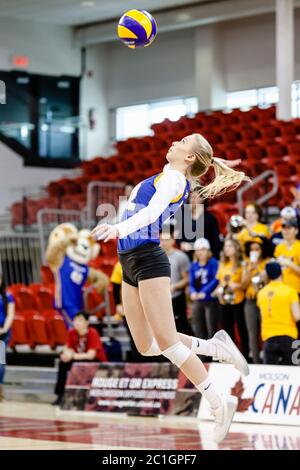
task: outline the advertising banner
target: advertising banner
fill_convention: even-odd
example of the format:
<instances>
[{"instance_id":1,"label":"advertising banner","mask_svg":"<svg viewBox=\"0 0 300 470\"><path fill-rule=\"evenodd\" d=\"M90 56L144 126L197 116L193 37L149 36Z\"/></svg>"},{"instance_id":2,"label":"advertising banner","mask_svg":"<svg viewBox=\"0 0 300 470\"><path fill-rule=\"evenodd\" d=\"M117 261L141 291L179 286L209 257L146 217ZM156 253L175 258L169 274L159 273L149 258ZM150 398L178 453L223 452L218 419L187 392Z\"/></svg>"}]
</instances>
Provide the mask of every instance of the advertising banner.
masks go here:
<instances>
[{"instance_id":1,"label":"advertising banner","mask_svg":"<svg viewBox=\"0 0 300 470\"><path fill-rule=\"evenodd\" d=\"M300 368L295 366L255 365L250 365L250 374L246 377L242 377L234 367L230 365L218 364L211 364L209 370L210 377L216 388L225 394L231 394L237 396L239 401L238 408L238 412L235 414L234 421L239 422L264 423L273 424L300 425ZM200 406L198 418L205 419L211 419L209 408L206 400L202 400Z\"/></svg>"},{"instance_id":2,"label":"advertising banner","mask_svg":"<svg viewBox=\"0 0 300 470\"><path fill-rule=\"evenodd\" d=\"M176 367L169 363L105 363L101 364L89 363L74 363L69 374L62 406L63 409L73 409L91 411L124 413L143 416L164 415L191 416L197 417L201 395Z\"/></svg>"}]
</instances>

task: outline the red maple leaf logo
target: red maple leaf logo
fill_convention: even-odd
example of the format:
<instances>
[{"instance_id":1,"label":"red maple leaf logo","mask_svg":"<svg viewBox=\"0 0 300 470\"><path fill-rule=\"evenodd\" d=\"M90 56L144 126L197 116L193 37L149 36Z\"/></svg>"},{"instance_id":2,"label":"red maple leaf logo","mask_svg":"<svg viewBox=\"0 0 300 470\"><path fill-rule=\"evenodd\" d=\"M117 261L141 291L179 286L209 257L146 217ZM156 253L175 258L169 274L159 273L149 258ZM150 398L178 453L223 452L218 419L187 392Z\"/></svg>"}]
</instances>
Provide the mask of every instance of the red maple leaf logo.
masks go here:
<instances>
[{"instance_id":1,"label":"red maple leaf logo","mask_svg":"<svg viewBox=\"0 0 300 470\"><path fill-rule=\"evenodd\" d=\"M239 412L243 412L247 411L249 407L250 407L254 400L254 398L242 398L242 396L244 392L244 386L241 377L231 389L231 394L237 397L238 399L238 406L237 411Z\"/></svg>"}]
</instances>

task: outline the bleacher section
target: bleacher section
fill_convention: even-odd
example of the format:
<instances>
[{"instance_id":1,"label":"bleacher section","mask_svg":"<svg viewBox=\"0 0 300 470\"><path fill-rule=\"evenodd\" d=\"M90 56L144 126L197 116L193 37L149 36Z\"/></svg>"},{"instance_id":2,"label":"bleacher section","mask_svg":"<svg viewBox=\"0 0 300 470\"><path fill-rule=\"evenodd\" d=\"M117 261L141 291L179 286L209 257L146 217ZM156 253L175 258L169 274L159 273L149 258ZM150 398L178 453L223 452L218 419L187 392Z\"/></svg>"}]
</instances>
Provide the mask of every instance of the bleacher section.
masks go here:
<instances>
[{"instance_id":1,"label":"bleacher section","mask_svg":"<svg viewBox=\"0 0 300 470\"><path fill-rule=\"evenodd\" d=\"M292 196L289 188L297 183L300 170L300 119L295 119L289 122L278 121L275 117L275 107L261 109L256 107L247 112L236 109L229 113L218 111L209 113L200 112L192 118L185 116L174 122L167 120L152 126L154 135L141 138L132 138L116 143L116 155L109 158L98 157L82 164L82 175L73 179L64 178L49 184L47 189L48 197L38 200L25 200L29 225L36 223L37 211L42 208L82 209L86 204L87 184L92 181L129 182L137 183L141 180L160 171L163 167L167 150L173 141L194 132L199 132L205 136L212 145L216 156L220 156L230 160L238 158L242 159L241 168L250 176L254 177L268 169L276 170L279 181L279 190L276 196L269 200L269 204L281 207L291 204ZM25 344L32 350L47 348L54 350L65 342L66 329L60 314L53 308L53 280L51 272L46 266L42 266L41 271L42 284L34 284L29 287L21 285L14 285L10 288L16 300L16 313L10 346L15 349ZM211 201L209 209L216 217L219 223L221 233L225 233L227 221L230 215L237 213L236 192L230 192ZM91 266L101 269L110 276L116 260L116 243L112 241L106 244L102 244L100 256L91 262ZM13 225L22 224L24 213L24 203L14 203L12 208L13 218ZM88 308L92 313L103 300L95 291L89 291L86 300ZM266 181L247 192L247 198L255 200L266 192ZM114 312L112 295L110 291L111 312Z\"/></svg>"},{"instance_id":2,"label":"bleacher section","mask_svg":"<svg viewBox=\"0 0 300 470\"><path fill-rule=\"evenodd\" d=\"M166 152L172 142L194 132L201 132L213 146L215 154L228 159L243 158L241 168L250 176L256 176L268 169L274 169L277 173L281 184L277 196L269 203L281 207L290 203L292 198L289 188L298 181L297 173L300 169L300 119L295 119L289 122L278 121L275 117L275 106L263 109L256 107L248 111L236 109L229 113L216 111L209 114L201 112L190 118L185 116L174 122L167 119L161 123L152 125L154 135L141 138L132 138L116 143L116 154L109 158L98 157L82 164L82 175L73 179L64 178L50 183L47 188L48 197L38 200L28 199L24 202L18 202L12 205L13 226L23 223L25 210L28 225L36 223L37 211L42 208L81 209L86 205L87 184L92 181L123 182L131 181L135 183L161 170L165 162ZM214 200L210 206L224 228L223 214L229 214L235 209L236 193L228 193L219 200ZM249 198L257 198L265 192L266 187L262 184L249 193Z\"/></svg>"}]
</instances>

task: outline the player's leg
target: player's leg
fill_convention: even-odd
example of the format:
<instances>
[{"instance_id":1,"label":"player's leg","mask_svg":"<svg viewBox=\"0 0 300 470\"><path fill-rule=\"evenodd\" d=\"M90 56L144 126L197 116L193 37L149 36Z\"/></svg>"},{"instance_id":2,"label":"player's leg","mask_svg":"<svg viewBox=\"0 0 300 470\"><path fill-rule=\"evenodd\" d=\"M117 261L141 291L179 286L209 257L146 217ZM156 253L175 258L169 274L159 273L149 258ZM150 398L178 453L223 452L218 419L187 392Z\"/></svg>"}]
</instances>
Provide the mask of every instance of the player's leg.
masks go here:
<instances>
[{"instance_id":1,"label":"player's leg","mask_svg":"<svg viewBox=\"0 0 300 470\"><path fill-rule=\"evenodd\" d=\"M215 416L216 427L215 430L215 440L219 442L225 437L227 433L237 406L237 401L236 397L227 397L223 399L215 389L202 362L194 352L181 341L177 332L172 308L172 304L170 290L170 277L160 277L151 279L143 280L139 282L139 294L143 310L162 354L178 367L203 395L208 401Z\"/></svg>"},{"instance_id":2,"label":"player's leg","mask_svg":"<svg viewBox=\"0 0 300 470\"><path fill-rule=\"evenodd\" d=\"M134 342L139 352L143 355L147 355L151 356L160 355L160 350L155 346L156 342L152 347L154 337L150 326L146 318L140 301L138 288L131 285L123 281L122 284L122 299L124 314Z\"/></svg>"}]
</instances>

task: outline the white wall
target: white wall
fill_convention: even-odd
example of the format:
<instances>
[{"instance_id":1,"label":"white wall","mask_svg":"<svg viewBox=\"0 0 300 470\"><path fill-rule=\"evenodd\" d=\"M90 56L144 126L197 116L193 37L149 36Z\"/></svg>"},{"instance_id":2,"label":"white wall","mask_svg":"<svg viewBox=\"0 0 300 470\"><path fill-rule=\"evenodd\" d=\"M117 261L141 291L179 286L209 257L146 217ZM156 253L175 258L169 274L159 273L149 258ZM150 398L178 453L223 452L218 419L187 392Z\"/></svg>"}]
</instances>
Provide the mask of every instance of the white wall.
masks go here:
<instances>
[{"instance_id":1,"label":"white wall","mask_svg":"<svg viewBox=\"0 0 300 470\"><path fill-rule=\"evenodd\" d=\"M109 108L139 103L176 96L189 96L199 94L199 71L195 66L195 59L201 52L195 29L159 34L151 46L142 50L129 50L120 43L115 42L108 45L109 56L108 63L108 104ZM212 25L212 27L218 29L218 55L221 63L217 65L219 78L227 91L231 91L275 85L275 14L267 14L258 16L229 21ZM298 8L295 12L295 79L300 79L300 12ZM207 52L208 45L206 40L203 44L203 48ZM206 28L209 35L210 27L200 28L198 30ZM219 76L223 70L223 81ZM216 44L213 47L216 54Z\"/></svg>"},{"instance_id":2,"label":"white wall","mask_svg":"<svg viewBox=\"0 0 300 470\"><path fill-rule=\"evenodd\" d=\"M141 50L131 50L118 41L108 46L109 58L107 63L109 88L108 93L108 104L110 108L136 103L144 103L151 100L159 100L167 97L186 96L194 93L194 30L186 30L163 34L159 34L151 46Z\"/></svg>"},{"instance_id":3,"label":"white wall","mask_svg":"<svg viewBox=\"0 0 300 470\"><path fill-rule=\"evenodd\" d=\"M37 73L53 75L67 74L72 75L80 75L80 51L73 43L73 33L71 28L63 26L59 26L43 23L39 23L23 20L16 20L8 18L0 18L0 70L8 70L12 69L11 60L12 55L28 55L30 63L28 71L32 73Z\"/></svg>"},{"instance_id":4,"label":"white wall","mask_svg":"<svg viewBox=\"0 0 300 470\"><path fill-rule=\"evenodd\" d=\"M72 175L73 171L64 169L36 168L23 166L23 159L20 157L6 146L0 142L0 214L2 214L11 203L19 201L22 195L22 188L25 188L31 191L39 187L47 185L50 181L55 180L67 175Z\"/></svg>"},{"instance_id":5,"label":"white wall","mask_svg":"<svg viewBox=\"0 0 300 470\"><path fill-rule=\"evenodd\" d=\"M84 159L90 159L98 155L102 155L106 151L107 143L109 138L108 133L108 114L107 101L108 81L107 64L108 50L106 45L96 45L88 48L86 52L86 70L81 85L81 115L85 126L81 136L81 155L84 155ZM93 107L94 113L95 127L90 129L88 123L88 111Z\"/></svg>"}]
</instances>

